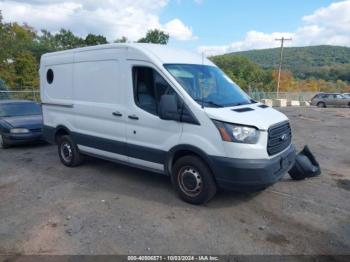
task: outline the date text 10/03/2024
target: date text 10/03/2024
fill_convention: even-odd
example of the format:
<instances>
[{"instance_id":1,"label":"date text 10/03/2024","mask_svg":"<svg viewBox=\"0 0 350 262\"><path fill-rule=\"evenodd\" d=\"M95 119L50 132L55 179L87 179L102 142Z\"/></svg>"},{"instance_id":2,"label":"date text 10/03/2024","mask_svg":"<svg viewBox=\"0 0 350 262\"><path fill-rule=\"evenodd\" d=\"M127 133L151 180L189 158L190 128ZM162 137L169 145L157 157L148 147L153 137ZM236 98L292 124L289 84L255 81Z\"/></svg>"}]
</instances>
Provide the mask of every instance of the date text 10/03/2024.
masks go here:
<instances>
[{"instance_id":1,"label":"date text 10/03/2024","mask_svg":"<svg viewBox=\"0 0 350 262\"><path fill-rule=\"evenodd\" d=\"M146 255L144 256L129 256L127 257L128 261L218 261L220 257L214 256L201 255L195 256L158 256Z\"/></svg>"}]
</instances>

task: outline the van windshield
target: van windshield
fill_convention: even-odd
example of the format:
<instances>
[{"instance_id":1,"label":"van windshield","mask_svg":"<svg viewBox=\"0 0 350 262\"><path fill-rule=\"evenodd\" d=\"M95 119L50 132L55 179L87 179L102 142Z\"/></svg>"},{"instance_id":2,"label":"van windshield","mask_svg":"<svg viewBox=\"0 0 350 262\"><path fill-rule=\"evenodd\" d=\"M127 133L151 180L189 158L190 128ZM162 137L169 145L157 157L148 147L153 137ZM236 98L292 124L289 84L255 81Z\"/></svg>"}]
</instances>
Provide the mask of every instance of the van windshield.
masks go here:
<instances>
[{"instance_id":1,"label":"van windshield","mask_svg":"<svg viewBox=\"0 0 350 262\"><path fill-rule=\"evenodd\" d=\"M214 66L202 65L178 64L165 64L164 66L193 99L200 104L206 107L225 107L249 104L253 103L249 96L237 85L218 68Z\"/></svg>"}]
</instances>

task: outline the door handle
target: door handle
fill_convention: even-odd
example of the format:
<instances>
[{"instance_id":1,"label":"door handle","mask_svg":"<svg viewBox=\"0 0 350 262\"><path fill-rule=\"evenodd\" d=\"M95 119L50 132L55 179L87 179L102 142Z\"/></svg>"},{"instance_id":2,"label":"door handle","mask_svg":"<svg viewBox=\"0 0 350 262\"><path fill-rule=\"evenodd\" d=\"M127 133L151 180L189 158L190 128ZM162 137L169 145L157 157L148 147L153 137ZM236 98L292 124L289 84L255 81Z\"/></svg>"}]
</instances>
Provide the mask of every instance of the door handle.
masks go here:
<instances>
[{"instance_id":1,"label":"door handle","mask_svg":"<svg viewBox=\"0 0 350 262\"><path fill-rule=\"evenodd\" d=\"M114 116L120 117L123 115L118 111L114 112L111 114Z\"/></svg>"},{"instance_id":2,"label":"door handle","mask_svg":"<svg viewBox=\"0 0 350 262\"><path fill-rule=\"evenodd\" d=\"M139 120L139 117L135 115L129 115L128 118L134 120Z\"/></svg>"}]
</instances>

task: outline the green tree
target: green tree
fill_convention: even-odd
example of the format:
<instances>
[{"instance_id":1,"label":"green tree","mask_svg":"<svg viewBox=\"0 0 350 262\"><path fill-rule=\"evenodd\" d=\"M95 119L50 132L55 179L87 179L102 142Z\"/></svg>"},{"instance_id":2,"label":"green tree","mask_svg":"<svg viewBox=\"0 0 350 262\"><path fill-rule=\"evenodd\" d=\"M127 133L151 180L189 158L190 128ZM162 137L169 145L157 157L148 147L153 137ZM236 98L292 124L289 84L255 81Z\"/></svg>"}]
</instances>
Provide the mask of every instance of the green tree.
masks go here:
<instances>
[{"instance_id":1,"label":"green tree","mask_svg":"<svg viewBox=\"0 0 350 262\"><path fill-rule=\"evenodd\" d=\"M139 39L138 42L141 43L150 43L166 45L168 43L169 39L169 34L168 34L163 31L156 29L152 30L149 30L144 38Z\"/></svg>"},{"instance_id":2,"label":"green tree","mask_svg":"<svg viewBox=\"0 0 350 262\"><path fill-rule=\"evenodd\" d=\"M39 87L38 65L38 64L34 56L31 52L27 51L22 51L18 53L17 53L15 57L14 65L16 74L16 82L17 88L27 89L31 89Z\"/></svg>"},{"instance_id":3,"label":"green tree","mask_svg":"<svg viewBox=\"0 0 350 262\"><path fill-rule=\"evenodd\" d=\"M16 70L16 60L19 53L23 51L29 52L33 49L34 43L34 39L36 35L35 31L29 26L25 24L24 25L20 25L16 23L3 23L2 19L0 19L0 77L6 82L8 86L13 88L19 85L17 81L19 77ZM34 69L37 70L37 61L34 61Z\"/></svg>"},{"instance_id":4,"label":"green tree","mask_svg":"<svg viewBox=\"0 0 350 262\"><path fill-rule=\"evenodd\" d=\"M62 29L54 36L55 41L57 45L57 49L60 50L71 49L85 46L85 42L84 39L74 35L70 30Z\"/></svg>"},{"instance_id":5,"label":"green tree","mask_svg":"<svg viewBox=\"0 0 350 262\"><path fill-rule=\"evenodd\" d=\"M85 39L85 43L87 46L91 46L103 44L107 44L108 42L106 38L107 37L105 37L101 35L88 34Z\"/></svg>"},{"instance_id":6,"label":"green tree","mask_svg":"<svg viewBox=\"0 0 350 262\"><path fill-rule=\"evenodd\" d=\"M128 42L128 38L124 36L123 36L120 38L115 40L114 43L127 43Z\"/></svg>"},{"instance_id":7,"label":"green tree","mask_svg":"<svg viewBox=\"0 0 350 262\"><path fill-rule=\"evenodd\" d=\"M35 52L36 56L36 57L40 59L40 56L45 53L55 51L59 49L58 44L55 38L55 35L54 35L50 32L44 29L42 29L41 32L41 34L36 36L35 42L36 44L33 51Z\"/></svg>"},{"instance_id":8,"label":"green tree","mask_svg":"<svg viewBox=\"0 0 350 262\"><path fill-rule=\"evenodd\" d=\"M7 80L9 76L8 71L8 65L10 61L12 51L10 51L12 35L11 37L11 28L9 24L6 24L2 22L2 14L0 9L0 78Z\"/></svg>"},{"instance_id":9,"label":"green tree","mask_svg":"<svg viewBox=\"0 0 350 262\"><path fill-rule=\"evenodd\" d=\"M247 91L250 88L257 89L261 89L269 85L273 80L271 72L263 70L257 65L245 57L241 56L225 56L221 56L211 57L211 60L219 67L234 81L240 86Z\"/></svg>"}]
</instances>

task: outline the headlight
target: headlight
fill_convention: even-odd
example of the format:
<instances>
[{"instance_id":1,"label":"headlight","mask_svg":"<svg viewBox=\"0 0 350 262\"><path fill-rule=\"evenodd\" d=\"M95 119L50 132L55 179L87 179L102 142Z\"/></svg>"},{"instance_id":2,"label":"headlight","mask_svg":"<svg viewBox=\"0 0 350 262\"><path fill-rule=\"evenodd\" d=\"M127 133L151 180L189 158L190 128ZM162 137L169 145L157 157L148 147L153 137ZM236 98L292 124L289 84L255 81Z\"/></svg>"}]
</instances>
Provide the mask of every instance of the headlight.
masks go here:
<instances>
[{"instance_id":1,"label":"headlight","mask_svg":"<svg viewBox=\"0 0 350 262\"><path fill-rule=\"evenodd\" d=\"M223 140L229 142L243 143L250 144L255 144L258 142L259 136L259 131L254 127L243 126L234 124L231 124L215 120L213 120L214 123L218 129Z\"/></svg>"},{"instance_id":2,"label":"headlight","mask_svg":"<svg viewBox=\"0 0 350 262\"><path fill-rule=\"evenodd\" d=\"M14 128L10 130L10 133L15 134L19 134L27 133L31 132L27 129L23 128Z\"/></svg>"}]
</instances>

